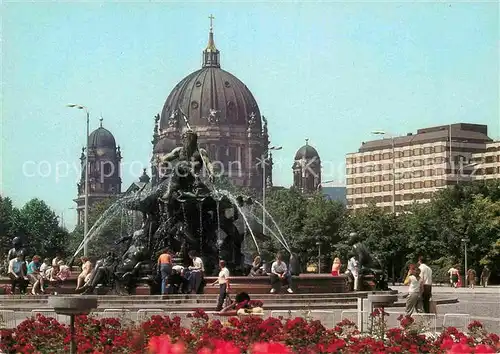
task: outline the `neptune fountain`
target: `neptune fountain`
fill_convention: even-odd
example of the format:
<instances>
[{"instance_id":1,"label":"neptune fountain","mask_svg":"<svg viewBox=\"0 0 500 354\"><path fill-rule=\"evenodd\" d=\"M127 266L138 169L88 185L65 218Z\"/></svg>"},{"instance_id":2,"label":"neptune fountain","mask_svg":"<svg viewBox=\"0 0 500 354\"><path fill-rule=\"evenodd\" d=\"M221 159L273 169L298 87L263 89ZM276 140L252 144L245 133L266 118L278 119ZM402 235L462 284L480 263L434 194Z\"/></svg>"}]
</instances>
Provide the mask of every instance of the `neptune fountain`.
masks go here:
<instances>
[{"instance_id":1,"label":"neptune fountain","mask_svg":"<svg viewBox=\"0 0 500 354\"><path fill-rule=\"evenodd\" d=\"M121 292L133 292L139 283L147 283L154 288L156 276L156 258L161 251L166 249L176 256L178 262L187 266L190 262L189 253L194 250L203 258L206 274L213 274L216 270L219 258L225 260L233 275L245 273L244 256L242 252L242 246L246 236L253 241L257 254L260 250L256 238L264 236L249 219L260 221L249 207L255 202L251 198L244 196L234 196L227 191L216 189L214 183L214 172L206 151L198 147L196 132L188 128L183 135L183 146L176 148L160 160L161 178L157 185L142 190L131 196L125 196L107 210L111 214L114 208L124 208L142 213L142 224L140 229L116 241L115 244L124 246L125 251L120 255L110 252L97 262L85 292L90 294L98 285L105 284ZM275 237L287 251L291 252L285 239L277 227L278 233L267 227L267 232ZM90 230L85 242L89 242L93 235L97 234L99 226ZM237 221L244 225L243 229L237 226ZM107 216L103 215L101 219L105 220ZM77 252L83 247L83 241Z\"/></svg>"}]
</instances>

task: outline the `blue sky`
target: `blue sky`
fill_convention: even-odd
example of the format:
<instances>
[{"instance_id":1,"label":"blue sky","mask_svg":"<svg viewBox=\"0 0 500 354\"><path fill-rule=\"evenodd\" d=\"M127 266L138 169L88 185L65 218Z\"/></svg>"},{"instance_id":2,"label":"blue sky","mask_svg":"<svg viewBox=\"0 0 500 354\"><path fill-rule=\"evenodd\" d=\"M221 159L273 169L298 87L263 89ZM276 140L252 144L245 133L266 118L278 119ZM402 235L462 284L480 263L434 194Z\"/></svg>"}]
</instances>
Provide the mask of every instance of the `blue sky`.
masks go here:
<instances>
[{"instance_id":1,"label":"blue sky","mask_svg":"<svg viewBox=\"0 0 500 354\"><path fill-rule=\"evenodd\" d=\"M222 68L234 74L248 86L258 101L262 113L268 118L272 143L284 146L275 156L274 184L289 186L292 180L291 165L296 151L308 137L329 167L323 173L323 179L343 181L345 154L356 150L362 141L371 139L370 131L379 130L402 134L427 126L464 122L487 124L491 138L500 138L499 98L499 11L497 2L344 2L323 3L245 2L195 3L153 2L4 2L2 6L2 194L12 197L18 207L34 196L44 199L59 213L64 212L68 226L74 224L73 198L76 194L77 171L72 168L66 173L64 164L77 166L81 148L84 144L85 124L82 112L65 108L66 102L85 104L91 110L91 128L97 128L102 113L105 127L112 131L122 149L124 190L140 172L137 160L146 166L150 158L153 118L176 83L201 66L201 51L206 45L210 14L214 14L215 40L221 54ZM56 178L56 165L66 177ZM25 174L26 162L34 162Z\"/></svg>"}]
</instances>

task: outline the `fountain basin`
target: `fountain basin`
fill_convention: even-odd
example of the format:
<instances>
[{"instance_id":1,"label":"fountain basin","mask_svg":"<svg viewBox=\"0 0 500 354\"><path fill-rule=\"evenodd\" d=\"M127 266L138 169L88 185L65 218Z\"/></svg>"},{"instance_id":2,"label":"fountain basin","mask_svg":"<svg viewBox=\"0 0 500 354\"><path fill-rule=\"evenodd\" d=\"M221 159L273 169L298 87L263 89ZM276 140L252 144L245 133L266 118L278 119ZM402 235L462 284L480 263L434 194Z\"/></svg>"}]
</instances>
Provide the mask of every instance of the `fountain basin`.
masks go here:
<instances>
[{"instance_id":1,"label":"fountain basin","mask_svg":"<svg viewBox=\"0 0 500 354\"><path fill-rule=\"evenodd\" d=\"M97 297L61 297L48 297L48 306L54 308L54 311L58 314L71 316L72 315L86 315L90 313L93 309L97 308Z\"/></svg>"}]
</instances>

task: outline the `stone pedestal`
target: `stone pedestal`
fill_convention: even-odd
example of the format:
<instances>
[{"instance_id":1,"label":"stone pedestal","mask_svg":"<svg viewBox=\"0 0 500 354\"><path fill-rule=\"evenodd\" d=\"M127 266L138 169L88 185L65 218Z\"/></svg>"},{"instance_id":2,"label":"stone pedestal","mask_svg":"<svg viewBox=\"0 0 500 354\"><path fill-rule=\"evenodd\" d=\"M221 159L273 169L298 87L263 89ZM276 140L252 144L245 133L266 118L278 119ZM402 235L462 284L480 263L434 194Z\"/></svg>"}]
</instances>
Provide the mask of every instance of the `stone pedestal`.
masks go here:
<instances>
[{"instance_id":1,"label":"stone pedestal","mask_svg":"<svg viewBox=\"0 0 500 354\"><path fill-rule=\"evenodd\" d=\"M71 339L70 354L76 354L77 352L75 338L75 334L74 315L86 315L90 313L93 309L97 308L97 298L93 297L48 297L48 305L54 308L54 310L57 314L70 316L70 323Z\"/></svg>"},{"instance_id":2,"label":"stone pedestal","mask_svg":"<svg viewBox=\"0 0 500 354\"><path fill-rule=\"evenodd\" d=\"M367 299L364 299L362 306L364 311L365 319L365 323L368 323L368 318L369 320L371 314L376 308L380 308L384 311L384 308L392 305L396 302L398 298L397 294L381 294L374 293L368 294ZM383 313L382 316L383 318Z\"/></svg>"}]
</instances>

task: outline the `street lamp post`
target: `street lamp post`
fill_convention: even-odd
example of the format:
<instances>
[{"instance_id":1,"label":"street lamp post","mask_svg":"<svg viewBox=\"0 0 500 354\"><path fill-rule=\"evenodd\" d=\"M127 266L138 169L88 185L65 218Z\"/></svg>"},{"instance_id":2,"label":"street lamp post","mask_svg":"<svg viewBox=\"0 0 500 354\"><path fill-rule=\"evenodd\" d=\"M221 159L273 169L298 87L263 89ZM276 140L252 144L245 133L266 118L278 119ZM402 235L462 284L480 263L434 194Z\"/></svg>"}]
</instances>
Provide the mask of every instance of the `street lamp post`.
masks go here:
<instances>
[{"instance_id":1,"label":"street lamp post","mask_svg":"<svg viewBox=\"0 0 500 354\"><path fill-rule=\"evenodd\" d=\"M316 242L316 244L318 247L318 274L322 273L321 272L321 242Z\"/></svg>"},{"instance_id":2,"label":"street lamp post","mask_svg":"<svg viewBox=\"0 0 500 354\"><path fill-rule=\"evenodd\" d=\"M385 136L388 135L391 140L392 156L392 213L395 214L396 212L396 206L395 195L396 197L395 188L396 184L395 169L395 139L393 135L392 134L388 134L384 131L373 131L372 134L377 135L381 135Z\"/></svg>"},{"instance_id":3,"label":"street lamp post","mask_svg":"<svg viewBox=\"0 0 500 354\"><path fill-rule=\"evenodd\" d=\"M88 165L89 147L89 112L86 106L75 104L68 104L67 107L76 108L80 110L84 110L86 113L86 142L85 165L85 176L84 199L84 238L83 236L84 244L84 256L88 256L88 248L86 240L88 231L88 173L89 163Z\"/></svg>"},{"instance_id":4,"label":"street lamp post","mask_svg":"<svg viewBox=\"0 0 500 354\"><path fill-rule=\"evenodd\" d=\"M263 229L262 231L264 235L266 231L266 193L267 182L266 175L266 165L268 158L268 153L273 150L281 150L283 146L273 146L269 148L262 154L261 159L263 173L262 202L263 209L262 212L262 218Z\"/></svg>"},{"instance_id":5,"label":"street lamp post","mask_svg":"<svg viewBox=\"0 0 500 354\"><path fill-rule=\"evenodd\" d=\"M467 247L468 239L464 238L460 240L464 243L464 283L464 287L467 287L466 282L467 284Z\"/></svg>"}]
</instances>

